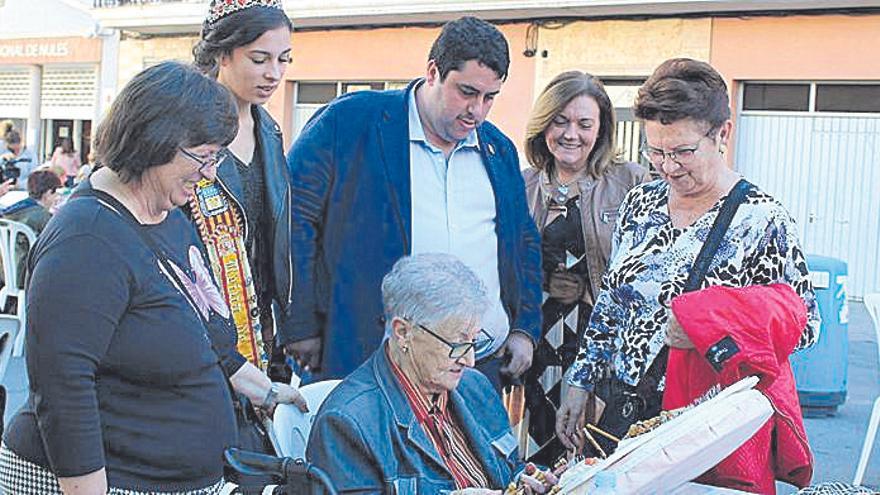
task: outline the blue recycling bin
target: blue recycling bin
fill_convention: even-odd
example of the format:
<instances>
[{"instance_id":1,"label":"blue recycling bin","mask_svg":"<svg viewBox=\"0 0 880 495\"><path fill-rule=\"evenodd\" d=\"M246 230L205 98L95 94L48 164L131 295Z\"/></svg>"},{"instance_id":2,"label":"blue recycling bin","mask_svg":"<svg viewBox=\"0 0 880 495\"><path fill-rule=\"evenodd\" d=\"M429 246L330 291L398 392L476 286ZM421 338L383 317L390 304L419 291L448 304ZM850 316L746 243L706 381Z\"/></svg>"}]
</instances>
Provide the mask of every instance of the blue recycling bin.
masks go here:
<instances>
[{"instance_id":1,"label":"blue recycling bin","mask_svg":"<svg viewBox=\"0 0 880 495\"><path fill-rule=\"evenodd\" d=\"M807 262L811 275L822 320L819 338L815 345L807 350L796 352L790 359L796 382L800 402L805 416L816 417L833 415L846 400L848 356L848 327L849 309L846 296L847 265L844 261L834 258L815 255L807 255Z\"/></svg>"}]
</instances>

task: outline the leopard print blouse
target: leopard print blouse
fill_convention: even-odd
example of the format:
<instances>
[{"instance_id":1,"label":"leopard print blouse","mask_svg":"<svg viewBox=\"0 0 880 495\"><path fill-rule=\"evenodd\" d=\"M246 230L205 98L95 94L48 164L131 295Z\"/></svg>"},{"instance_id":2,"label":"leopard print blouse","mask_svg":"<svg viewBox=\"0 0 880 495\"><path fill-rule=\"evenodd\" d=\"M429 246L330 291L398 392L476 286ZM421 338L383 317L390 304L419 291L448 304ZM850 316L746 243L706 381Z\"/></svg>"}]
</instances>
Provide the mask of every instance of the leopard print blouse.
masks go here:
<instances>
[{"instance_id":1,"label":"leopard print blouse","mask_svg":"<svg viewBox=\"0 0 880 495\"><path fill-rule=\"evenodd\" d=\"M654 181L636 187L629 192L621 206L613 241L612 255L591 317L581 342L576 360L567 373L570 385L589 389L609 372L630 385L636 385L664 344L670 301L682 293L690 269L718 214L723 198L692 225L682 228L673 227L668 212L669 185L663 181ZM808 320L798 347L809 347L817 340L819 331L819 310L793 219L781 204L769 195L754 187L740 206L716 253L703 282L702 287L718 285L738 287L782 282L790 284L806 303Z\"/></svg>"}]
</instances>

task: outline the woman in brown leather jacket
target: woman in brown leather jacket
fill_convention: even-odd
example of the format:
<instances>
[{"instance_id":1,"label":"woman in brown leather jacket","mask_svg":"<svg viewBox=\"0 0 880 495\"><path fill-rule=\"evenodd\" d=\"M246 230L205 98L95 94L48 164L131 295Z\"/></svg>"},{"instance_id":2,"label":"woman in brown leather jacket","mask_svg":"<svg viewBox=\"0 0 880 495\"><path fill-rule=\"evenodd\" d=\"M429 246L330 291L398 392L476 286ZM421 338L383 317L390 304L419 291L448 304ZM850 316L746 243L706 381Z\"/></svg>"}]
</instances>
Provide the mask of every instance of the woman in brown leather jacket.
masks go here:
<instances>
[{"instance_id":1,"label":"woman in brown leather jacket","mask_svg":"<svg viewBox=\"0 0 880 495\"><path fill-rule=\"evenodd\" d=\"M611 250L611 239L620 205L628 190L647 179L648 170L636 164L618 161L614 150L615 118L612 104L600 80L592 75L570 70L555 77L537 98L527 127L526 154L531 166L523 172L531 215L542 233L542 243L545 301L542 307L543 317L542 338L537 346L533 365L526 377L526 402L529 413L528 432L531 440L525 454L532 461L550 465L564 452L554 433L555 415L559 403L564 371L573 361L577 351L578 339L588 321Z\"/></svg>"}]
</instances>

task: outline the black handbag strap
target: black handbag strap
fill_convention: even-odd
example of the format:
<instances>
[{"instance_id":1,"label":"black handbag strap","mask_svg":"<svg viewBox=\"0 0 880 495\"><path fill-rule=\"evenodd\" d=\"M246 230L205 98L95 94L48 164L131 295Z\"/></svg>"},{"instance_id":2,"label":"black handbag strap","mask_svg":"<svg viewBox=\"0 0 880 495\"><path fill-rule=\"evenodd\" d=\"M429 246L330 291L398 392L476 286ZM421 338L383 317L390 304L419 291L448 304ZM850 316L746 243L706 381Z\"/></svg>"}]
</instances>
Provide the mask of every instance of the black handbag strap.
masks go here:
<instances>
[{"instance_id":1,"label":"black handbag strap","mask_svg":"<svg viewBox=\"0 0 880 495\"><path fill-rule=\"evenodd\" d=\"M718 248L734 217L739 207L745 200L748 193L752 188L752 184L745 179L740 179L732 189L722 204L709 233L698 254L692 266L687 280L684 287L683 293L694 291L699 289L710 267ZM669 346L664 345L656 356L648 370L635 388L640 392L649 392L652 386L656 392L656 386L665 375L668 358Z\"/></svg>"},{"instance_id":2,"label":"black handbag strap","mask_svg":"<svg viewBox=\"0 0 880 495\"><path fill-rule=\"evenodd\" d=\"M204 316L197 310L198 306L177 273L170 264L168 254L155 241L155 240L144 231L143 226L136 218L130 210L116 198L104 191L92 188L87 190L78 191L76 196L92 196L108 205L115 212L121 217L126 220L130 227L139 235L142 240L150 249L161 265L163 269L172 279L200 319L206 327L208 323Z\"/></svg>"},{"instance_id":3,"label":"black handbag strap","mask_svg":"<svg viewBox=\"0 0 880 495\"><path fill-rule=\"evenodd\" d=\"M93 197L102 202L121 217L126 220L129 226L136 232L150 249L158 260L165 272L171 277L181 293L185 296L192 309L198 316L203 325L203 330L212 349L219 360L220 354L214 344L208 332L208 321L201 313L191 294L187 291L185 286L175 270L171 267L167 253L144 231L143 226L128 208L117 199L104 191L92 188L77 190L73 197ZM220 366L224 378L231 395L234 409L244 419L248 420L252 425L265 433L264 428L256 418L253 407L248 397L236 391L224 367Z\"/></svg>"},{"instance_id":4,"label":"black handbag strap","mask_svg":"<svg viewBox=\"0 0 880 495\"><path fill-rule=\"evenodd\" d=\"M128 224L141 238L157 258L163 269L171 277L181 293L185 296L192 309L196 313L203 325L203 330L212 349L219 360L220 354L211 339L207 328L208 322L198 309L197 305L191 294L187 291L185 286L175 270L171 267L166 253L144 230L142 225L128 208L117 199L104 191L92 188L77 190L73 197L94 197L102 202L121 217L126 220ZM235 398L236 392L225 369L221 366L221 370L231 394ZM234 406L237 400L233 399Z\"/></svg>"},{"instance_id":5,"label":"black handbag strap","mask_svg":"<svg viewBox=\"0 0 880 495\"><path fill-rule=\"evenodd\" d=\"M745 199L747 194L752 187L751 183L744 179L740 179L727 196L721 206L719 212L705 241L691 269L683 291L685 293L698 290L710 267L719 246L732 220L740 205Z\"/></svg>"}]
</instances>

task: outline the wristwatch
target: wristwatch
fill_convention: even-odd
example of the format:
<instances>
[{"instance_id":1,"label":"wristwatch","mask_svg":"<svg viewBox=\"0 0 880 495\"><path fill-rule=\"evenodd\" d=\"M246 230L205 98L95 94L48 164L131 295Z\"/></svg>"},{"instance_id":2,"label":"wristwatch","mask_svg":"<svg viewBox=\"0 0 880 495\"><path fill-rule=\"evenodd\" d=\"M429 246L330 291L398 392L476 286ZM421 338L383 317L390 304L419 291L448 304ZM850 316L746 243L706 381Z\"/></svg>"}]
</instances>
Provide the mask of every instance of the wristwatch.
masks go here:
<instances>
[{"instance_id":1,"label":"wristwatch","mask_svg":"<svg viewBox=\"0 0 880 495\"><path fill-rule=\"evenodd\" d=\"M267 409L272 409L277 405L278 401L279 390L280 390L278 383L272 381L270 388L265 397L261 406L262 408Z\"/></svg>"}]
</instances>

